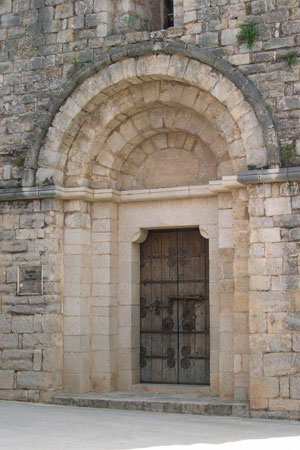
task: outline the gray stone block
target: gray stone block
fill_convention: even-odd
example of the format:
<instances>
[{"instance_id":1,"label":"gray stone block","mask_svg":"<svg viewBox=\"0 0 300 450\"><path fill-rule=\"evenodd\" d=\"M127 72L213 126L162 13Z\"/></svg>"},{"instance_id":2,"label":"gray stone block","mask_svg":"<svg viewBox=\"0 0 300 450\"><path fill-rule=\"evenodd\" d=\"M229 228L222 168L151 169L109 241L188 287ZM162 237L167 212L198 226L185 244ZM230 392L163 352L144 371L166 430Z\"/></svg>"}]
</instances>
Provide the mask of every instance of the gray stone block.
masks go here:
<instances>
[{"instance_id":1,"label":"gray stone block","mask_svg":"<svg viewBox=\"0 0 300 450\"><path fill-rule=\"evenodd\" d=\"M15 333L32 333L33 331L33 316L17 316L12 318L12 331Z\"/></svg>"},{"instance_id":2,"label":"gray stone block","mask_svg":"<svg viewBox=\"0 0 300 450\"><path fill-rule=\"evenodd\" d=\"M3 334L12 332L11 331L11 316L9 315L1 314L0 317L0 329Z\"/></svg>"},{"instance_id":3,"label":"gray stone block","mask_svg":"<svg viewBox=\"0 0 300 450\"><path fill-rule=\"evenodd\" d=\"M218 44L218 33L216 32L208 32L204 33L199 34L196 39L197 44L203 47L212 48L216 47Z\"/></svg>"},{"instance_id":4,"label":"gray stone block","mask_svg":"<svg viewBox=\"0 0 300 450\"><path fill-rule=\"evenodd\" d=\"M1 4L0 5L0 15L6 14L12 12L12 0L2 0Z\"/></svg>"},{"instance_id":5,"label":"gray stone block","mask_svg":"<svg viewBox=\"0 0 300 450\"><path fill-rule=\"evenodd\" d=\"M39 13L39 17L40 21L45 22L51 21L53 20L54 12L54 8L52 7L46 7L44 8L40 8Z\"/></svg>"},{"instance_id":6,"label":"gray stone block","mask_svg":"<svg viewBox=\"0 0 300 450\"><path fill-rule=\"evenodd\" d=\"M12 389L14 384L14 371L12 370L0 370L0 389Z\"/></svg>"},{"instance_id":7,"label":"gray stone block","mask_svg":"<svg viewBox=\"0 0 300 450\"><path fill-rule=\"evenodd\" d=\"M18 336L15 334L2 334L4 335L0 335L0 349L17 348L18 344Z\"/></svg>"},{"instance_id":8,"label":"gray stone block","mask_svg":"<svg viewBox=\"0 0 300 450\"><path fill-rule=\"evenodd\" d=\"M1 26L5 28L8 27L20 27L22 23L22 17L20 13L12 13L10 14L6 14L2 15L1 20Z\"/></svg>"},{"instance_id":9,"label":"gray stone block","mask_svg":"<svg viewBox=\"0 0 300 450\"><path fill-rule=\"evenodd\" d=\"M13 241L4 241L0 242L0 246L1 250L5 252L16 253L22 253L26 251L27 251L27 242L24 240L17 240Z\"/></svg>"},{"instance_id":10,"label":"gray stone block","mask_svg":"<svg viewBox=\"0 0 300 450\"><path fill-rule=\"evenodd\" d=\"M76 15L87 15L92 13L93 9L93 0L80 0L75 2L75 9Z\"/></svg>"},{"instance_id":11,"label":"gray stone block","mask_svg":"<svg viewBox=\"0 0 300 450\"><path fill-rule=\"evenodd\" d=\"M30 214L22 215L20 217L20 227L23 228L40 228L44 226L45 222L44 214L40 213L32 213L34 214Z\"/></svg>"}]
</instances>

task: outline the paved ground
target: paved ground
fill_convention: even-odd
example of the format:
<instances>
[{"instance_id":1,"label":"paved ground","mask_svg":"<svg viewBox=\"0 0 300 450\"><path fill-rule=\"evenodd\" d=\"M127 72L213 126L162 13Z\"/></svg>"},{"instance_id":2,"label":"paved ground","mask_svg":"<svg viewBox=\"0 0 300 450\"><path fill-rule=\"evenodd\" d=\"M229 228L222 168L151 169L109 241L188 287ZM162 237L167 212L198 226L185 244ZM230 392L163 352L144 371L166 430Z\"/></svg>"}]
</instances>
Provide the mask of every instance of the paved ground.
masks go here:
<instances>
[{"instance_id":1,"label":"paved ground","mask_svg":"<svg viewBox=\"0 0 300 450\"><path fill-rule=\"evenodd\" d=\"M261 421L244 419L210 417L174 414L109 410L11 402L0 402L0 450L119 450L123 449L174 450L300 450L300 423L290 422Z\"/></svg>"}]
</instances>

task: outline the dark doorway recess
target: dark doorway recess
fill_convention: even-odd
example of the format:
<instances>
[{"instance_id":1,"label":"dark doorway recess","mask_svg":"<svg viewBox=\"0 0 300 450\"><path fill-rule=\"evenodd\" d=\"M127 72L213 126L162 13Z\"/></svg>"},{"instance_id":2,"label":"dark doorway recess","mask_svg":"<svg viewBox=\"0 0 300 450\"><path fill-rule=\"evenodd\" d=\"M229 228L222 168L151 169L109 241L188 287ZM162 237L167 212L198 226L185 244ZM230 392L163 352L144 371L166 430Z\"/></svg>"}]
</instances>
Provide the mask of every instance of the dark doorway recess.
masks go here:
<instances>
[{"instance_id":1,"label":"dark doorway recess","mask_svg":"<svg viewBox=\"0 0 300 450\"><path fill-rule=\"evenodd\" d=\"M173 0L164 0L164 29L166 29L174 26L174 4Z\"/></svg>"},{"instance_id":2,"label":"dark doorway recess","mask_svg":"<svg viewBox=\"0 0 300 450\"><path fill-rule=\"evenodd\" d=\"M198 229L150 230L147 239L141 246L141 273L140 335L141 343L140 354L141 382L150 383L189 384L209 384L209 289L208 266L208 241L201 236Z\"/></svg>"}]
</instances>

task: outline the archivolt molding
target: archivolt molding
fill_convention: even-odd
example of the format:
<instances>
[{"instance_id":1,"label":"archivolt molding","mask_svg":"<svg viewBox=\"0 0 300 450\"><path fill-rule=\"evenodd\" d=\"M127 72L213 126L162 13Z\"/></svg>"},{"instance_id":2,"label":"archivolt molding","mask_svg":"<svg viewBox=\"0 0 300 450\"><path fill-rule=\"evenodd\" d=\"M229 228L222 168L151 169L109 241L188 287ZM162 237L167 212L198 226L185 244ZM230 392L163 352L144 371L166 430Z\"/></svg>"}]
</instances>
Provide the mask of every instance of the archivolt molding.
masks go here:
<instances>
[{"instance_id":1,"label":"archivolt molding","mask_svg":"<svg viewBox=\"0 0 300 450\"><path fill-rule=\"evenodd\" d=\"M182 133L190 135L189 147L198 139L208 146L207 153L212 152L215 156L218 164L230 159L232 163L232 169L228 172L221 170L219 176L228 175L239 170L246 170L245 151L239 129L225 107L218 102L210 95L194 87L179 83L163 81L152 81L141 85L136 85L112 97L109 101L108 110L113 110L115 116L109 120L104 119L107 104L103 104L84 124L72 144L68 157L68 164L66 168L66 185L71 187L75 183L88 183L93 174L98 174L95 179L102 175L104 180L109 177L113 181L119 172L126 170L128 163L137 169L151 153L151 145L154 151L153 141L156 135L169 133L169 136ZM42 162L47 163L50 157L46 151L42 151ZM118 187L112 183L102 187ZM95 183L92 187L100 187ZM84 174L82 168L86 168Z\"/></svg>"},{"instance_id":2,"label":"archivolt molding","mask_svg":"<svg viewBox=\"0 0 300 450\"><path fill-rule=\"evenodd\" d=\"M262 155L261 147L266 147L265 156L258 161L257 167L279 165L278 141L275 129L270 115L259 92L254 86L240 71L218 57L201 48L177 42L159 42L150 41L125 46L106 53L100 59L85 67L70 80L66 84L59 96L50 106L48 120L41 128L35 146L28 155L24 172L23 186L33 185L35 171L42 140L52 121L44 146L45 150L52 157L53 165L39 168L39 178L43 183L64 182L61 167L66 163L66 156L63 145L73 140L85 120L104 101L108 100L106 92L128 88L135 84L145 82L145 79L153 78L174 80L187 83L207 92L227 108L240 130L249 161L251 162L251 154L258 153ZM55 135L55 142L51 137Z\"/></svg>"}]
</instances>

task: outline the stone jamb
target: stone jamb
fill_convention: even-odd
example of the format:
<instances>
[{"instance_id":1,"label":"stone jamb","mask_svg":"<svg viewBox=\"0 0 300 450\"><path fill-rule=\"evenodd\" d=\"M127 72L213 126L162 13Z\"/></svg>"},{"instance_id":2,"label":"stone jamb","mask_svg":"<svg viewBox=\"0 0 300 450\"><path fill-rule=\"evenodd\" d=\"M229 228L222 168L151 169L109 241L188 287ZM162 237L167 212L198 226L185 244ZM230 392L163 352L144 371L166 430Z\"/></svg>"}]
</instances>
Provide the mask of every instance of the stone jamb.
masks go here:
<instances>
[{"instance_id":1,"label":"stone jamb","mask_svg":"<svg viewBox=\"0 0 300 450\"><path fill-rule=\"evenodd\" d=\"M234 341L233 318L233 306L234 284L232 269L234 259L234 255L232 231L232 192L220 193L218 197L218 223L219 245L219 309L220 331L220 397L233 397L234 389L233 365L234 361Z\"/></svg>"},{"instance_id":2,"label":"stone jamb","mask_svg":"<svg viewBox=\"0 0 300 450\"><path fill-rule=\"evenodd\" d=\"M91 230L90 205L88 202L79 200L65 202L64 206L65 212L64 243L64 287L63 292L64 314L64 380L63 387L64 391L72 393L81 393L88 392L90 388L90 371L91 359L90 348L91 326Z\"/></svg>"},{"instance_id":3,"label":"stone jamb","mask_svg":"<svg viewBox=\"0 0 300 450\"><path fill-rule=\"evenodd\" d=\"M94 202L91 209L92 227L92 262L91 266L92 280L91 309L91 324L92 328L91 337L91 389L95 392L103 392L116 390L117 360L117 332L118 310L117 288L118 282L118 235L117 231L118 209L118 205L112 202Z\"/></svg>"},{"instance_id":4,"label":"stone jamb","mask_svg":"<svg viewBox=\"0 0 300 450\"><path fill-rule=\"evenodd\" d=\"M249 291L249 273L248 269L249 255L249 239L250 235L248 205L248 192L246 188L232 190L233 207L232 212L233 219L232 224L232 230L234 246L234 252L233 273L234 281L233 314L234 344L234 396L235 400L242 400L244 401L249 399L249 301L248 297Z\"/></svg>"}]
</instances>

